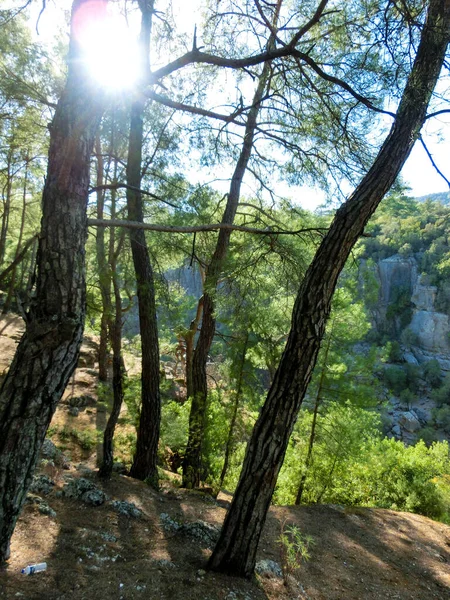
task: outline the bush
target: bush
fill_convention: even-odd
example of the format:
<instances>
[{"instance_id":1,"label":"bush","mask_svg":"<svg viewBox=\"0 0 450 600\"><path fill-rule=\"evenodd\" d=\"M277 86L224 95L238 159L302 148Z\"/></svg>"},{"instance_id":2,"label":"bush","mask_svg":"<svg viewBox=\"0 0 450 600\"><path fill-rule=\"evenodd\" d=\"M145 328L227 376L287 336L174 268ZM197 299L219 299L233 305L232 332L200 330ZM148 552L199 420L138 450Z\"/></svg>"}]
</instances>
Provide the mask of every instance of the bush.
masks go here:
<instances>
[{"instance_id":1,"label":"bush","mask_svg":"<svg viewBox=\"0 0 450 600\"><path fill-rule=\"evenodd\" d=\"M423 374L426 381L434 388L436 388L440 386L442 382L441 372L441 368L439 363L436 359L432 359L423 365Z\"/></svg>"},{"instance_id":2,"label":"bush","mask_svg":"<svg viewBox=\"0 0 450 600\"><path fill-rule=\"evenodd\" d=\"M444 405L450 403L450 374L447 374L441 385L438 389L432 390L431 397L439 408Z\"/></svg>"},{"instance_id":3,"label":"bush","mask_svg":"<svg viewBox=\"0 0 450 600\"><path fill-rule=\"evenodd\" d=\"M445 431L450 433L450 406L447 405L433 411L433 414L436 425L443 429Z\"/></svg>"},{"instance_id":4,"label":"bush","mask_svg":"<svg viewBox=\"0 0 450 600\"><path fill-rule=\"evenodd\" d=\"M388 342L388 343L386 347L388 360L390 362L401 362L403 354L401 348L400 343L397 341Z\"/></svg>"},{"instance_id":5,"label":"bush","mask_svg":"<svg viewBox=\"0 0 450 600\"><path fill-rule=\"evenodd\" d=\"M384 378L387 386L397 395L407 388L407 376L405 371L402 367L396 366L392 366L384 369Z\"/></svg>"}]
</instances>

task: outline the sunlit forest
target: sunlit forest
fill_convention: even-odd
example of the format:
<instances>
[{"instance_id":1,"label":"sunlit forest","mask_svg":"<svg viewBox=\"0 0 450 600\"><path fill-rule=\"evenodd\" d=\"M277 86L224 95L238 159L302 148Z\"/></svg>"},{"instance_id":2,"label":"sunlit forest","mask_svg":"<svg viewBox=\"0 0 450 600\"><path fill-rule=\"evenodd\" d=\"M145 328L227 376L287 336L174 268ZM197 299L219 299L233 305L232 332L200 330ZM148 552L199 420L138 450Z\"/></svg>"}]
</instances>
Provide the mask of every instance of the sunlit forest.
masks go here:
<instances>
[{"instance_id":1,"label":"sunlit forest","mask_svg":"<svg viewBox=\"0 0 450 600\"><path fill-rule=\"evenodd\" d=\"M448 107L450 8L446 0L307 0L197 0L78 0L63 2L11 0L0 8L0 566L0 597L51 598L204 598L225 599L444 598L449 589L450 491L450 192L417 194L406 183L402 170L416 143L435 178L450 188L450 172L426 132L445 138ZM345 568L354 559L351 577L334 566L333 555ZM420 565L408 576L409 563Z\"/></svg>"}]
</instances>

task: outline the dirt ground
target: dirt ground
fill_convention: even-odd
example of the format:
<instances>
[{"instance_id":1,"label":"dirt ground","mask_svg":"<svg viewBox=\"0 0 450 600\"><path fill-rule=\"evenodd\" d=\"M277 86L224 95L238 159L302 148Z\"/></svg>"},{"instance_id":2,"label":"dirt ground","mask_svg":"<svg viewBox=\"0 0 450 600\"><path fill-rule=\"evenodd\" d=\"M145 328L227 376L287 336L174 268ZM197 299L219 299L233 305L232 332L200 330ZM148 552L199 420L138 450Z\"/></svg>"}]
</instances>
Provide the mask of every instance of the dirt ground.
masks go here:
<instances>
[{"instance_id":1,"label":"dirt ground","mask_svg":"<svg viewBox=\"0 0 450 600\"><path fill-rule=\"evenodd\" d=\"M283 577L258 575L250 581L204 571L212 544L165 527L166 520L180 524L201 522L220 527L231 499L230 494L220 493L217 500L203 494L178 489L164 472L163 488L158 493L143 483L115 473L109 483L101 482L94 471L98 448L82 449L73 438L65 441L64 450L70 458L70 468L44 467L44 472L56 482L53 491L43 497L57 516L42 515L37 504L27 504L20 518L12 541L10 562L0 572L0 600L138 600L143 599L180 600L289 600L377 600L384 599L413 600L450 599L450 527L421 516L385 510L334 506L271 507L259 550L258 560L269 559L286 567L279 538L283 527L294 525L314 539L310 559L291 570L284 568ZM55 429L101 428L107 418L103 407L97 411L95 369L93 343L84 346L79 369L52 423ZM68 478L88 478L108 495L108 501L99 506L88 506L80 500L65 497L60 493ZM7 366L21 331L20 319L2 319L0 323L0 374ZM94 399L76 417L68 415L70 394L88 394ZM114 507L111 500L131 502L143 512L140 518L120 515ZM47 571L30 576L22 575L20 571L25 565L44 561L48 563ZM52 440L58 444L59 438L56 433Z\"/></svg>"}]
</instances>

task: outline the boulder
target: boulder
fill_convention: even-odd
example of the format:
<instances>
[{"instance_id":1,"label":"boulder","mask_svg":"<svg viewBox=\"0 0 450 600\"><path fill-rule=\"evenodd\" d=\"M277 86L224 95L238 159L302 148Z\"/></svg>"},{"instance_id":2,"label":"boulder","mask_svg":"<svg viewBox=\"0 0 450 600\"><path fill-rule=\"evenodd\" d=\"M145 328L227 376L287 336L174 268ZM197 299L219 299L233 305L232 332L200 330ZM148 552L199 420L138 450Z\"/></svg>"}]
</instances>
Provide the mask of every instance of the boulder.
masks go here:
<instances>
[{"instance_id":1,"label":"boulder","mask_svg":"<svg viewBox=\"0 0 450 600\"><path fill-rule=\"evenodd\" d=\"M421 425L416 415L412 411L408 411L401 414L398 421L401 426L409 433L414 433L421 429Z\"/></svg>"},{"instance_id":2,"label":"boulder","mask_svg":"<svg viewBox=\"0 0 450 600\"><path fill-rule=\"evenodd\" d=\"M257 562L255 568L256 573L268 578L283 578L283 572L281 566L276 562L272 560L265 559Z\"/></svg>"},{"instance_id":3,"label":"boulder","mask_svg":"<svg viewBox=\"0 0 450 600\"><path fill-rule=\"evenodd\" d=\"M93 506L103 505L107 498L104 492L90 481L84 478L75 479L70 479L63 489L63 495L69 498L72 498L80 500L86 504Z\"/></svg>"}]
</instances>

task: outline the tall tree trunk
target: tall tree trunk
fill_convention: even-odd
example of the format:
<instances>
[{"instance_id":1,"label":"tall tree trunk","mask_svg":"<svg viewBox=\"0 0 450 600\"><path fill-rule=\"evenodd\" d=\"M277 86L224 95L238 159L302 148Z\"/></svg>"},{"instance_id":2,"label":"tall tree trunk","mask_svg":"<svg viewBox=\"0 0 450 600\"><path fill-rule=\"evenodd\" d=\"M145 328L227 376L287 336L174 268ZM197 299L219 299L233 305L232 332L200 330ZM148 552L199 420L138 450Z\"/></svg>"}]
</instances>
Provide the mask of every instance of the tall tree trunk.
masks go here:
<instances>
[{"instance_id":1,"label":"tall tree trunk","mask_svg":"<svg viewBox=\"0 0 450 600\"><path fill-rule=\"evenodd\" d=\"M323 360L323 364L315 400L313 416L308 444L308 449L304 467L301 478L295 502L296 505L300 505L301 503L306 481L311 463L314 444L315 440L318 412L322 399L322 394L327 366L328 356L331 344L331 331L328 339Z\"/></svg>"},{"instance_id":2,"label":"tall tree trunk","mask_svg":"<svg viewBox=\"0 0 450 600\"><path fill-rule=\"evenodd\" d=\"M242 392L244 369L248 345L249 336L249 332L247 331L242 352L239 369L239 373L237 381L237 388L235 394L229 431L226 444L223 468L222 469L219 482L219 488L222 488L229 466L229 461L233 446L234 435L238 411Z\"/></svg>"},{"instance_id":3,"label":"tall tree trunk","mask_svg":"<svg viewBox=\"0 0 450 600\"><path fill-rule=\"evenodd\" d=\"M130 238L133 260L136 276L139 311L142 363L141 381L142 385L142 400L137 439L136 451L130 473L132 477L143 480L147 480L157 488L158 482L157 459L161 412L159 383L160 379L159 366L159 347L153 272L144 230L130 230ZM127 172L127 196L128 218L133 221L144 222L142 194L138 191L141 187L141 164L142 160L144 100L140 99L133 102L131 109L130 131ZM144 64L149 65L149 50L154 0L141 0L139 4L142 15L142 24L140 38L141 51Z\"/></svg>"},{"instance_id":4,"label":"tall tree trunk","mask_svg":"<svg viewBox=\"0 0 450 600\"><path fill-rule=\"evenodd\" d=\"M11 205L12 187L12 175L11 171L12 167L12 149L8 152L6 170L6 182L3 197L3 212L0 231L0 265L2 265L4 261L6 248L6 243L9 225L9 221Z\"/></svg>"},{"instance_id":5,"label":"tall tree trunk","mask_svg":"<svg viewBox=\"0 0 450 600\"><path fill-rule=\"evenodd\" d=\"M0 392L0 562L8 558L9 542L26 495L47 429L57 404L76 365L83 332L85 311L85 243L87 232L86 211L89 183L90 157L96 133L103 110L103 101L86 73L84 62L78 59L80 51L72 29L67 83L57 106L51 128L49 156L46 181L43 193L43 212L37 260L38 267L36 293L27 316L26 328ZM74 0L72 16L86 1Z\"/></svg>"},{"instance_id":6,"label":"tall tree trunk","mask_svg":"<svg viewBox=\"0 0 450 600\"><path fill-rule=\"evenodd\" d=\"M102 248L103 254L98 262L105 261L102 263L103 273L102 296L104 304L104 311L110 336L113 355L112 383L113 399L113 405L104 432L102 454L102 462L99 472L100 477L107 478L111 477L114 462L113 441L116 426L119 418L124 396L124 368L122 352L122 303L117 266L117 258L125 231L121 230L117 251L116 246L116 238L114 228L110 231L109 248L109 257L107 263L104 242ZM111 218L116 218L116 189L111 189ZM113 182L117 182L117 161L115 161ZM114 298L114 310L112 305L111 292L111 281L113 286Z\"/></svg>"},{"instance_id":7,"label":"tall tree trunk","mask_svg":"<svg viewBox=\"0 0 450 600\"><path fill-rule=\"evenodd\" d=\"M16 271L18 262L18 258L21 252L21 249L25 225L26 207L26 201L28 178L29 157L27 156L25 164L25 170L22 194L22 211L21 220L17 245L13 262L14 266L11 273L11 277L6 300L3 309L4 314L9 311L15 289L16 277Z\"/></svg>"},{"instance_id":8,"label":"tall tree trunk","mask_svg":"<svg viewBox=\"0 0 450 600\"><path fill-rule=\"evenodd\" d=\"M293 311L292 326L280 364L248 445L240 480L218 542L209 562L209 567L215 570L246 576L253 574L259 540L289 439L312 373L330 309L331 301L338 278L352 249L379 203L396 179L416 140L426 117L427 107L443 64L450 35L450 3L446 0L430 0L427 20L423 28L417 55L392 127L371 168L346 203L340 207L307 272L300 288Z\"/></svg>"},{"instance_id":9,"label":"tall tree trunk","mask_svg":"<svg viewBox=\"0 0 450 600\"><path fill-rule=\"evenodd\" d=\"M182 467L183 474L182 485L188 488L192 488L200 485L200 476L202 464L202 448L205 430L207 406L207 375L206 368L209 352L214 338L216 321L215 310L215 297L219 280L228 251L231 234L230 230L220 229L215 250L206 272L202 301L203 309L203 315L200 332L193 356L192 367L192 401L189 419L189 429L188 440ZM231 181L225 210L221 222L225 224L233 224L239 203L241 186L251 156L257 124L257 120L264 94L268 85L271 69L270 62L265 62L263 67L253 99L252 106L249 112L245 128L243 145ZM277 0L273 21L274 27L277 23L282 0ZM275 41L275 35L271 34L267 47L271 48Z\"/></svg>"},{"instance_id":10,"label":"tall tree trunk","mask_svg":"<svg viewBox=\"0 0 450 600\"><path fill-rule=\"evenodd\" d=\"M99 275L99 283L102 302L102 310L100 334L100 340L98 356L99 366L99 381L103 382L107 381L108 370L107 366L108 360L108 330L112 324L111 276L110 269L106 258L105 241L105 232L104 228L97 228L96 233L96 253ZM100 136L96 135L95 150L97 162L97 175L96 179L97 195L97 218L102 220L104 213L104 196L105 192L101 189L103 184L104 168Z\"/></svg>"}]
</instances>

